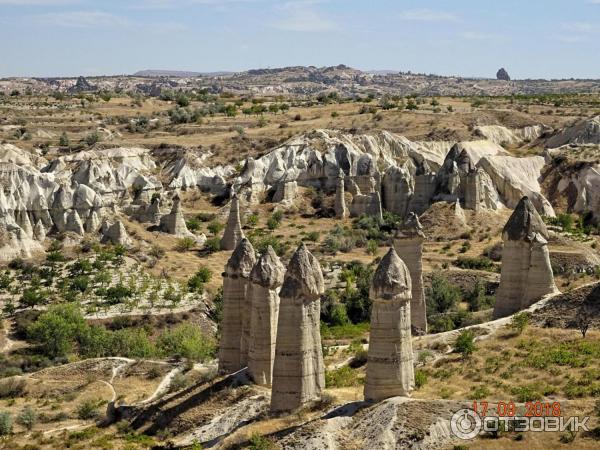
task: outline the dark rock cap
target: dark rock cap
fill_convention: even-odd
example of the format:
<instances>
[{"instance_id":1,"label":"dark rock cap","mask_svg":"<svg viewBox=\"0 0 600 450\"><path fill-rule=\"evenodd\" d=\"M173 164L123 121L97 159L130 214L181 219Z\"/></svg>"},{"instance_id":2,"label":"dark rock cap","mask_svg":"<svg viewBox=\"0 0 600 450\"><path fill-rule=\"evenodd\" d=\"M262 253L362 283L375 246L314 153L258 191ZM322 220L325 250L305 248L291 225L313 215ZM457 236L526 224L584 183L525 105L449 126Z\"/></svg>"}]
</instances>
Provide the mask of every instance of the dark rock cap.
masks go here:
<instances>
[{"instance_id":1,"label":"dark rock cap","mask_svg":"<svg viewBox=\"0 0 600 450\"><path fill-rule=\"evenodd\" d=\"M285 268L277 255L271 246L268 246L267 250L262 254L252 269L250 276L252 282L268 288L274 289L280 286L283 282L285 272Z\"/></svg>"},{"instance_id":2,"label":"dark rock cap","mask_svg":"<svg viewBox=\"0 0 600 450\"><path fill-rule=\"evenodd\" d=\"M548 239L548 231L541 217L527 196L524 196L519 202L517 206L507 222L503 230L503 235L509 240L515 241L522 240L530 242L534 240L536 233L540 234L543 238Z\"/></svg>"},{"instance_id":3,"label":"dark rock cap","mask_svg":"<svg viewBox=\"0 0 600 450\"><path fill-rule=\"evenodd\" d=\"M395 237L399 238L403 238L420 237L424 239L425 235L423 231L423 227L419 220L418 216L414 212L410 212L407 216L404 222L400 226L396 232Z\"/></svg>"},{"instance_id":4,"label":"dark rock cap","mask_svg":"<svg viewBox=\"0 0 600 450\"><path fill-rule=\"evenodd\" d=\"M309 252L304 243L302 243L291 258L280 293L280 297L293 298L300 296L305 297L309 302L318 299L324 292L324 281L322 271L318 260Z\"/></svg>"},{"instance_id":5,"label":"dark rock cap","mask_svg":"<svg viewBox=\"0 0 600 450\"><path fill-rule=\"evenodd\" d=\"M252 270L256 262L256 258L254 248L248 239L244 238L238 243L226 265L225 270L228 275L235 275L248 277Z\"/></svg>"},{"instance_id":6,"label":"dark rock cap","mask_svg":"<svg viewBox=\"0 0 600 450\"><path fill-rule=\"evenodd\" d=\"M371 290L371 297L376 298L391 299L396 296L411 290L411 279L408 269L393 247L392 247L382 259L378 266L374 275Z\"/></svg>"}]
</instances>

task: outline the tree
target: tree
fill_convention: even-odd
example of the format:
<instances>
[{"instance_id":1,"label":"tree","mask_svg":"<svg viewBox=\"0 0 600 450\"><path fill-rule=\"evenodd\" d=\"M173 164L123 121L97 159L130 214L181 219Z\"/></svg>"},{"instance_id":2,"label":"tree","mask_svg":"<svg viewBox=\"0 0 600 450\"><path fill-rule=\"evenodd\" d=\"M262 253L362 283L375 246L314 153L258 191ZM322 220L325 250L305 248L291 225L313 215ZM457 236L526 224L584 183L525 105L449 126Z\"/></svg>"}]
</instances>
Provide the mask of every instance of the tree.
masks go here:
<instances>
[{"instance_id":1,"label":"tree","mask_svg":"<svg viewBox=\"0 0 600 450\"><path fill-rule=\"evenodd\" d=\"M70 145L70 141L66 132L63 132L60 137L59 142L59 146L64 147L69 147Z\"/></svg>"},{"instance_id":2,"label":"tree","mask_svg":"<svg viewBox=\"0 0 600 450\"><path fill-rule=\"evenodd\" d=\"M463 330L460 334L456 340L455 345L455 351L462 354L463 359L467 359L475 350L474 337L474 332L470 330Z\"/></svg>"},{"instance_id":3,"label":"tree","mask_svg":"<svg viewBox=\"0 0 600 450\"><path fill-rule=\"evenodd\" d=\"M591 324L592 320L592 315L589 307L583 304L579 309L577 316L577 325L581 333L583 338L585 339L588 330Z\"/></svg>"},{"instance_id":4,"label":"tree","mask_svg":"<svg viewBox=\"0 0 600 450\"><path fill-rule=\"evenodd\" d=\"M183 94L179 94L177 97L177 104L181 107L186 107L190 105L190 101L188 97L187 96Z\"/></svg>"},{"instance_id":5,"label":"tree","mask_svg":"<svg viewBox=\"0 0 600 450\"><path fill-rule=\"evenodd\" d=\"M86 328L87 324L77 306L73 304L64 304L52 306L44 313L31 325L27 328L27 337L38 343L39 343L44 353L51 358L65 356L72 351L76 340Z\"/></svg>"},{"instance_id":6,"label":"tree","mask_svg":"<svg viewBox=\"0 0 600 450\"><path fill-rule=\"evenodd\" d=\"M32 308L35 306L40 305L46 302L47 298L47 292L34 288L30 287L23 291L22 295L20 299L20 304L24 307L28 307Z\"/></svg>"},{"instance_id":7,"label":"tree","mask_svg":"<svg viewBox=\"0 0 600 450\"><path fill-rule=\"evenodd\" d=\"M518 335L522 334L522 333L529 323L530 318L530 314L526 312L522 312L514 315L511 321L510 327L515 330Z\"/></svg>"},{"instance_id":8,"label":"tree","mask_svg":"<svg viewBox=\"0 0 600 450\"><path fill-rule=\"evenodd\" d=\"M444 277L438 274L434 274L431 281L431 287L427 289L427 306L428 312L435 313L444 313L452 309L460 299L461 295L460 288L452 284Z\"/></svg>"}]
</instances>

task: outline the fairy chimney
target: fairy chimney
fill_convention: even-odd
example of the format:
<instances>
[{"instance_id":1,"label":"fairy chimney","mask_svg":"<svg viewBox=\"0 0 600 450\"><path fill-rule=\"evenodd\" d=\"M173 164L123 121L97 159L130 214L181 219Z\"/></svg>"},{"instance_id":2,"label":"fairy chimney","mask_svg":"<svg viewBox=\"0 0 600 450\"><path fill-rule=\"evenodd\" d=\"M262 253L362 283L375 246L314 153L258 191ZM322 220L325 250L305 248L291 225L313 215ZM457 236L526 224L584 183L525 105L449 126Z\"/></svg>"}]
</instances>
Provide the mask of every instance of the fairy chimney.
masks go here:
<instances>
[{"instance_id":1,"label":"fairy chimney","mask_svg":"<svg viewBox=\"0 0 600 450\"><path fill-rule=\"evenodd\" d=\"M365 400L376 402L395 396L408 396L414 388L414 377L413 358L411 338L411 280L409 270L392 247L381 261L375 273L370 292L370 297L373 303L371 318L371 325L364 393Z\"/></svg>"},{"instance_id":2,"label":"fairy chimney","mask_svg":"<svg viewBox=\"0 0 600 450\"><path fill-rule=\"evenodd\" d=\"M242 230L239 209L239 198L234 194L231 200L230 211L226 228L223 236L221 240L221 248L224 250L231 250L235 249L239 242L244 238L244 234Z\"/></svg>"},{"instance_id":3,"label":"fairy chimney","mask_svg":"<svg viewBox=\"0 0 600 450\"><path fill-rule=\"evenodd\" d=\"M280 292L280 308L278 322L276 348L273 372L271 406L271 411L292 411L314 400L319 399L325 386L324 369L320 331L320 298L324 291L324 281L320 265L316 259L302 243L291 259Z\"/></svg>"},{"instance_id":4,"label":"fairy chimney","mask_svg":"<svg viewBox=\"0 0 600 450\"><path fill-rule=\"evenodd\" d=\"M279 295L278 291L282 284L286 269L270 245L254 266L250 275L251 287L251 303L250 326L248 357L248 368L250 376L256 384L267 385L271 384L277 332L277 324L279 312Z\"/></svg>"},{"instance_id":5,"label":"fairy chimney","mask_svg":"<svg viewBox=\"0 0 600 450\"><path fill-rule=\"evenodd\" d=\"M411 314L411 325L416 334L422 334L427 332L426 304L424 295L422 258L423 244L425 237L422 226L417 215L411 212L394 237L394 248L409 269L412 287L412 295L410 308Z\"/></svg>"},{"instance_id":6,"label":"fairy chimney","mask_svg":"<svg viewBox=\"0 0 600 450\"><path fill-rule=\"evenodd\" d=\"M237 246L226 264L223 276L223 309L222 328L219 355L219 372L224 373L231 373L239 370L246 366L247 360L247 347L243 340L244 328L249 326L250 306L250 274L256 261L255 253L251 244L247 239L243 239Z\"/></svg>"},{"instance_id":7,"label":"fairy chimney","mask_svg":"<svg viewBox=\"0 0 600 450\"><path fill-rule=\"evenodd\" d=\"M545 224L528 197L523 197L513 212L503 230L503 237L504 245L502 255L502 263L500 283L497 293L493 316L495 318L505 317L528 307L544 296L558 291L554 281L547 245L548 234Z\"/></svg>"}]
</instances>

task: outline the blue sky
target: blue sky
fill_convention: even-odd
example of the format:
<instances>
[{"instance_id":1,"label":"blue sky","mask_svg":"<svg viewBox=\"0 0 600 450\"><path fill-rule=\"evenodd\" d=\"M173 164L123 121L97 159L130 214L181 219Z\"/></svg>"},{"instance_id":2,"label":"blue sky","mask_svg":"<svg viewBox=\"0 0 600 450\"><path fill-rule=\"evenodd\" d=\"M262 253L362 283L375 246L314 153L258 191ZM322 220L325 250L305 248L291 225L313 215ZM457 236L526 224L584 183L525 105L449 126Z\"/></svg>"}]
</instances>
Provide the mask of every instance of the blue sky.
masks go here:
<instances>
[{"instance_id":1,"label":"blue sky","mask_svg":"<svg viewBox=\"0 0 600 450\"><path fill-rule=\"evenodd\" d=\"M293 65L334 65L343 63L361 69L384 69L466 76L494 76L498 67L505 66L513 78L600 78L600 0L275 0L0 0L0 76L63 76L131 73L143 69L162 69L203 71L236 70Z\"/></svg>"}]
</instances>

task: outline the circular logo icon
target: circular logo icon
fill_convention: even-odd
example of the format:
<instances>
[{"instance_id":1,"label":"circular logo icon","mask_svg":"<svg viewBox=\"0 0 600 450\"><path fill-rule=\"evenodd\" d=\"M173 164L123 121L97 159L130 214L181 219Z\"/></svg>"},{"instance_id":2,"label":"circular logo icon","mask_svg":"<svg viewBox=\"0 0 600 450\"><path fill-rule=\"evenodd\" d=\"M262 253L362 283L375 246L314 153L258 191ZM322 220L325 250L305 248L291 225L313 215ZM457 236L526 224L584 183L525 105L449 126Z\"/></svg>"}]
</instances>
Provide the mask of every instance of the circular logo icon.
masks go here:
<instances>
[{"instance_id":1,"label":"circular logo icon","mask_svg":"<svg viewBox=\"0 0 600 450\"><path fill-rule=\"evenodd\" d=\"M478 435L482 427L482 421L479 415L471 409L462 409L453 414L451 421L451 432L457 437L464 440L472 439Z\"/></svg>"}]
</instances>

